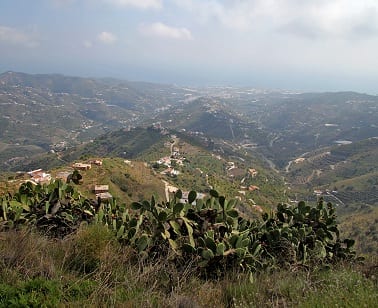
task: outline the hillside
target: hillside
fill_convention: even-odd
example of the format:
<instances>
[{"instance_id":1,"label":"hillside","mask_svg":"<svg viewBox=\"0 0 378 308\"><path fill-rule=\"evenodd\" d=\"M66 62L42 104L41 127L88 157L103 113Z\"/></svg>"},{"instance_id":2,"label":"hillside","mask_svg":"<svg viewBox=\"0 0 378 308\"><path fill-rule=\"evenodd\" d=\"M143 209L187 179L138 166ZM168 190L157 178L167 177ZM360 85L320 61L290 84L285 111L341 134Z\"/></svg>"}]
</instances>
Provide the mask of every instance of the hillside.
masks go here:
<instances>
[{"instance_id":1,"label":"hillside","mask_svg":"<svg viewBox=\"0 0 378 308\"><path fill-rule=\"evenodd\" d=\"M329 197L335 196L343 206L348 206L377 205L378 201L378 184L376 180L378 169L376 162L376 158L378 155L378 138L370 138L358 142L325 148L314 152L308 153L293 161L286 167L286 178L293 186L308 191L305 193L310 193L310 190L316 190Z\"/></svg>"},{"instance_id":2,"label":"hillside","mask_svg":"<svg viewBox=\"0 0 378 308\"><path fill-rule=\"evenodd\" d=\"M81 78L58 75L30 75L21 73L9 72L0 75L0 153L1 169L5 170L15 168L37 154L44 153L51 150L60 152L116 129L151 125L156 122L165 127L209 138L218 143L227 143L253 150L267 159L278 169L284 168L289 161L305 153L341 142L353 142L378 136L377 119L378 97L351 92L327 93L296 93L233 87L192 88L108 79Z\"/></svg>"},{"instance_id":3,"label":"hillside","mask_svg":"<svg viewBox=\"0 0 378 308\"><path fill-rule=\"evenodd\" d=\"M261 210L274 208L278 202L287 200L284 193L284 185L280 177L269 171L259 157L233 147L225 147L219 148L216 143L210 148L203 144L203 139L157 127L139 128L115 131L103 135L86 144L64 151L65 155L49 154L50 160L46 156L29 164L23 166L25 171L36 169L52 170L53 175L57 167L61 170L71 165L74 161L87 162L96 157L104 160L104 167L95 167L88 171L83 172L84 180L89 186L83 186L85 191L89 193L95 181L102 182L109 185L110 190L117 198L128 201L133 196L140 200L142 195L146 199L150 195L156 194L159 198L167 198L166 193L162 193L167 185L186 191L195 190L206 195L212 188L241 200L245 205L240 209L248 215L255 215ZM130 176L132 168L136 173L143 173L145 182L143 185ZM125 162L132 161L133 168L127 166Z\"/></svg>"},{"instance_id":4,"label":"hillside","mask_svg":"<svg viewBox=\"0 0 378 308\"><path fill-rule=\"evenodd\" d=\"M163 126L173 129L186 132L192 135L200 135L220 141L230 141L236 144L248 140L249 143L263 143L266 137L266 133L258 129L256 123L248 121L240 117L234 108L230 108L229 102L216 97L201 96L197 98L194 97L179 104L177 106L157 115L154 119L161 121Z\"/></svg>"},{"instance_id":5,"label":"hillside","mask_svg":"<svg viewBox=\"0 0 378 308\"><path fill-rule=\"evenodd\" d=\"M373 137L378 136L378 128L375 123L378 123L378 97L350 92L341 92L339 93L320 93L292 95L277 101L271 105L267 105L262 119L260 122L261 126L271 134L269 145L264 151L267 155L273 159L279 167L283 168L288 161L306 152L315 150L323 147L345 142L354 142Z\"/></svg>"},{"instance_id":6,"label":"hillside","mask_svg":"<svg viewBox=\"0 0 378 308\"><path fill-rule=\"evenodd\" d=\"M237 149L223 145L211 144L211 146L200 137L185 134L155 127L143 128L138 127L129 131L120 130L103 135L92 142L73 150L63 157L66 161L94 156L110 156L143 161L154 167L156 173L165 173L170 167L173 171L168 174L169 181L181 189L188 191L194 189L201 192L206 192L213 188L218 190L222 193L233 196L238 196L244 200L250 200L251 205L259 205L263 207L274 207L278 202L285 201L283 181L279 177L270 171L259 157ZM156 163L165 159L169 162ZM180 175L173 174L175 169ZM250 169L255 171L252 176Z\"/></svg>"},{"instance_id":7,"label":"hillside","mask_svg":"<svg viewBox=\"0 0 378 308\"><path fill-rule=\"evenodd\" d=\"M378 217L378 168L377 164L378 150L378 138L370 138L360 141L321 149L308 153L290 162L286 168L285 177L291 188L290 198L296 199L315 200L320 197L337 205L337 210L342 231L347 235L356 238L358 251L370 254L377 251L377 231L375 227Z\"/></svg>"},{"instance_id":8,"label":"hillside","mask_svg":"<svg viewBox=\"0 0 378 308\"><path fill-rule=\"evenodd\" d=\"M165 186L160 177L155 176L151 169L142 162L138 161L134 161L130 162L120 158L101 158L102 166L98 166L93 164L91 170L79 171L83 178L82 184L79 185L78 189L83 195L89 198L97 199L93 191L94 185L109 185L109 191L114 198L120 202L129 204L131 201L149 199L153 194L160 200L165 199ZM21 173L15 174L10 172L3 175L0 181L0 193L16 191L19 185L25 181L30 179L30 176ZM54 179L61 173L73 173L73 169L71 163L60 167L46 170Z\"/></svg>"},{"instance_id":9,"label":"hillside","mask_svg":"<svg viewBox=\"0 0 378 308\"><path fill-rule=\"evenodd\" d=\"M8 72L0 75L0 169L5 170L18 166L37 154L45 153L49 151L60 152L112 130L119 128L132 126L145 118L154 114L167 105L173 104L184 97L186 91L173 86L131 82L108 79L104 80L87 78L69 77L60 75L31 75L20 73Z\"/></svg>"},{"instance_id":10,"label":"hillside","mask_svg":"<svg viewBox=\"0 0 378 308\"><path fill-rule=\"evenodd\" d=\"M158 129L151 127L147 128L137 127L130 129L123 129L107 133L102 135L88 143L71 149L64 152L63 159L70 161L77 159L83 156L99 156L103 157L106 156L130 158L130 159L138 157L145 151L149 150L150 148L169 140L169 136Z\"/></svg>"},{"instance_id":11,"label":"hillside","mask_svg":"<svg viewBox=\"0 0 378 308\"><path fill-rule=\"evenodd\" d=\"M119 202L95 202L77 192L95 175L103 177L106 171L113 172L133 162L110 159L85 171L87 178L78 186L55 182L43 187L25 184L14 194L1 194L0 256L5 266L0 267L1 286L0 291L0 306L13 306L100 305L109 305L155 307L230 307L295 305L312 306L335 306L342 302L349 306L373 307L377 299L377 259L371 258L362 263L353 250L354 239L340 237L333 206L321 202L315 207L308 206L303 202L293 206L280 204L275 211L266 212L259 218L244 217L237 206L237 201L221 196L213 189L204 200L194 191L189 193L187 202L181 203L182 192L178 191L169 202L158 202L153 198L125 205Z\"/></svg>"}]
</instances>

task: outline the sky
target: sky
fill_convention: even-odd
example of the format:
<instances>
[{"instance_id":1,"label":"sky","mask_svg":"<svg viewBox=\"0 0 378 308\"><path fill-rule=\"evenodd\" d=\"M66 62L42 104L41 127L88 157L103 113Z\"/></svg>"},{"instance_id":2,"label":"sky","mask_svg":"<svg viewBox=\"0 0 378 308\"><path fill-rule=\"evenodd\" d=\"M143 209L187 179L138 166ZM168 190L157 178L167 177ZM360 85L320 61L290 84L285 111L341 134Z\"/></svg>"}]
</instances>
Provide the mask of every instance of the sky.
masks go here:
<instances>
[{"instance_id":1,"label":"sky","mask_svg":"<svg viewBox=\"0 0 378 308\"><path fill-rule=\"evenodd\" d=\"M113 77L122 79L197 86L228 85L308 91L339 91L350 90L378 95L378 0L123 0L0 0L0 72L11 70L29 73L58 73L68 75L91 77Z\"/></svg>"}]
</instances>

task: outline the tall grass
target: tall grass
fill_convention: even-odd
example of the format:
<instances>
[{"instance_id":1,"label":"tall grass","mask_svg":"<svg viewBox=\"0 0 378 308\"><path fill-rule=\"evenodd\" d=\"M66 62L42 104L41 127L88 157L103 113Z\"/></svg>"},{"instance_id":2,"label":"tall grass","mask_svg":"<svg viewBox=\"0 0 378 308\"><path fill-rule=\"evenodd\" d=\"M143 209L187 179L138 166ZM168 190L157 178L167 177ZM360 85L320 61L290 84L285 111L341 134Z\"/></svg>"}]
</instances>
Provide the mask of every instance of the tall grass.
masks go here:
<instances>
[{"instance_id":1,"label":"tall grass","mask_svg":"<svg viewBox=\"0 0 378 308\"><path fill-rule=\"evenodd\" d=\"M364 276L360 269L355 269L349 266L345 265L335 269L293 272L285 271L281 271L270 273L263 273L257 276L253 283L247 280L243 280L236 284L230 284L226 289L226 297L231 306L238 307L260 307L264 306L279 307L375 307L378 300L378 295L377 282Z\"/></svg>"},{"instance_id":2,"label":"tall grass","mask_svg":"<svg viewBox=\"0 0 378 308\"><path fill-rule=\"evenodd\" d=\"M365 266L355 265L340 265L332 269L321 268L271 271L252 276L235 271L218 280L205 280L197 277L190 267L178 268L172 264L168 257L148 261L140 259L135 252L114 240L106 227L98 225L81 226L78 232L62 240L54 240L29 230L8 231L0 234L0 307L55 307L59 306L112 307L255 307L375 307L378 300L377 267L377 259L370 260Z\"/></svg>"}]
</instances>

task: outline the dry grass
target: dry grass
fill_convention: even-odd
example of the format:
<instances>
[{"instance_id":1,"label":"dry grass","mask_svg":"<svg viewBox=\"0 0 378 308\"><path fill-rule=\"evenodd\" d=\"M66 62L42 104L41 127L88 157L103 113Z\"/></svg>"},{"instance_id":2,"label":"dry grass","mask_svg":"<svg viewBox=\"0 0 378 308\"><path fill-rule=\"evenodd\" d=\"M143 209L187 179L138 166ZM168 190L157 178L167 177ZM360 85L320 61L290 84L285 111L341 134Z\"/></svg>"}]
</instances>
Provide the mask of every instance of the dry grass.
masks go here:
<instances>
[{"instance_id":1,"label":"dry grass","mask_svg":"<svg viewBox=\"0 0 378 308\"><path fill-rule=\"evenodd\" d=\"M18 231L14 231L2 232L0 239L0 262L2 271L13 269L26 279L37 277L53 278L57 276L57 266L55 257L52 252L56 251L56 242L47 238L34 233L27 229L23 229Z\"/></svg>"},{"instance_id":2,"label":"dry grass","mask_svg":"<svg viewBox=\"0 0 378 308\"><path fill-rule=\"evenodd\" d=\"M209 307L250 307L335 306L335 304L352 307L356 305L371 307L377 302L377 260L372 259L362 266L341 265L337 268L326 271L320 268L309 271L299 270L295 272L285 270L261 273L252 277L239 272L228 273L220 281L204 280L198 277L191 266L181 267L174 266L168 257L142 261L130 248L122 246L115 241L107 229L101 226L83 226L77 233L63 240L53 240L31 231L23 230L5 232L0 234L0 282L2 291L0 291L0 307L9 306L10 300L19 304L23 301L31 305L45 304L52 307L58 303L64 306L105 307L177 307L186 308Z\"/></svg>"}]
</instances>

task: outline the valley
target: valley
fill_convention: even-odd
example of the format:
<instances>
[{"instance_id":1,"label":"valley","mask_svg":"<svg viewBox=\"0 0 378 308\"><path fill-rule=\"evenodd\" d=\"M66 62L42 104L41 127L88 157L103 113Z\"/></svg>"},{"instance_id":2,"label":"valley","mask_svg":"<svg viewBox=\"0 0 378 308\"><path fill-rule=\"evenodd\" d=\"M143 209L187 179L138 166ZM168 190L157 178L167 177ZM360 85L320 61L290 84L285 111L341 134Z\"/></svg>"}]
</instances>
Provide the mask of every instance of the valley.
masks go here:
<instances>
[{"instance_id":1,"label":"valley","mask_svg":"<svg viewBox=\"0 0 378 308\"><path fill-rule=\"evenodd\" d=\"M347 227L349 217L367 217L369 212L375 217L378 200L377 166L378 148L378 97L354 92L320 93L303 93L235 87L217 87L197 88L103 79L69 77L60 75L36 75L8 72L0 75L0 167L4 180L13 178L16 171L28 171L36 169L55 170L69 166L75 161L87 161L94 158L104 159L111 167L103 176L115 196L128 202L155 194L165 199L170 186L187 191L194 190L205 194L213 188L228 196L237 198L244 204L243 211L250 215L256 215L254 208L272 209L280 202L294 204L301 200L315 202L321 197L337 206L340 219ZM122 161L131 161L152 182L144 188L139 182L124 176L131 173ZM371 236L373 241L377 234L373 229ZM89 172L94 179L99 177ZM84 190L91 193L89 187ZM363 218L357 224L363 224Z\"/></svg>"}]
</instances>

